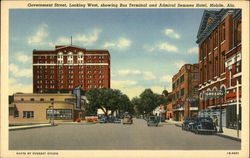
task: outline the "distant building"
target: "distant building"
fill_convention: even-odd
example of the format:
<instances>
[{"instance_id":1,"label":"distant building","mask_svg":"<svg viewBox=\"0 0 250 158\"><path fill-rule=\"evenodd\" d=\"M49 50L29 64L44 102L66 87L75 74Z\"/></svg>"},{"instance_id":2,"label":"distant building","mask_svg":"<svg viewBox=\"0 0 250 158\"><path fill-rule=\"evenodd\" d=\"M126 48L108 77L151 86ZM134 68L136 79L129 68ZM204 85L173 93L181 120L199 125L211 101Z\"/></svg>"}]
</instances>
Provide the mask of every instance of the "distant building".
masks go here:
<instances>
[{"instance_id":1,"label":"distant building","mask_svg":"<svg viewBox=\"0 0 250 158\"><path fill-rule=\"evenodd\" d=\"M75 46L70 45L68 46L56 46L54 50L33 50L33 92L35 93L42 92L50 90L71 90L76 87L80 86L82 90L87 90L93 88L110 88L110 53L106 50L89 50Z\"/></svg>"},{"instance_id":2,"label":"distant building","mask_svg":"<svg viewBox=\"0 0 250 158\"><path fill-rule=\"evenodd\" d=\"M181 67L181 68L178 73L173 76L172 81L172 103L173 119L177 121L183 121L184 118L189 117L194 117L198 115L198 89L199 79L198 68L198 64L186 64Z\"/></svg>"},{"instance_id":3,"label":"distant building","mask_svg":"<svg viewBox=\"0 0 250 158\"><path fill-rule=\"evenodd\" d=\"M76 99L76 95L69 93L17 93L13 95L14 100L9 106L9 124L22 123L48 123L54 120L54 122L70 122L74 121L78 118L84 118L85 113L83 106L77 108Z\"/></svg>"},{"instance_id":4,"label":"distant building","mask_svg":"<svg viewBox=\"0 0 250 158\"><path fill-rule=\"evenodd\" d=\"M199 91L200 100L199 105L199 110L213 109L217 109L222 103L222 107L226 112L226 121L227 127L236 128L236 107L237 102L236 97L237 95L240 101L241 95L241 65L242 61L241 40L241 9L222 9L218 11L211 11L205 10L202 17L200 27L198 31L197 37L197 41L196 41L199 45L199 72L200 76ZM220 90L224 92L224 95L221 101L219 98L215 99L206 99L203 94L207 91L216 91ZM238 94L237 93L237 87L239 87ZM241 102L238 102L239 107ZM239 108L239 112L241 109Z\"/></svg>"},{"instance_id":5,"label":"distant building","mask_svg":"<svg viewBox=\"0 0 250 158\"><path fill-rule=\"evenodd\" d=\"M162 110L164 110L164 113L162 113L162 117L165 117L163 118L170 120L168 119L172 119L173 115L172 107L172 103L173 93L171 92L166 91L168 90L163 90L162 95L163 96L165 97L168 103L166 105L162 106L161 107Z\"/></svg>"}]
</instances>

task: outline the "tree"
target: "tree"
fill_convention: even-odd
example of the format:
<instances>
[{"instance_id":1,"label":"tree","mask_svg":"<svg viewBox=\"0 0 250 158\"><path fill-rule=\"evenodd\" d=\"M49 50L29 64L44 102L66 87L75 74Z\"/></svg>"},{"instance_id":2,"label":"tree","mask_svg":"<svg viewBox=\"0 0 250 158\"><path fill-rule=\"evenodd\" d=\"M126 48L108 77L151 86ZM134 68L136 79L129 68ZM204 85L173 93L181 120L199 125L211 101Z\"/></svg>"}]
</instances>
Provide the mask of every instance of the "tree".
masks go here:
<instances>
[{"instance_id":1,"label":"tree","mask_svg":"<svg viewBox=\"0 0 250 158\"><path fill-rule=\"evenodd\" d=\"M95 88L88 90L85 94L89 102L89 103L86 108L87 111L91 111L96 110L100 108L105 113L103 114L108 115L108 111L111 111L112 116L115 111L121 112L120 111L120 110L125 111L123 110L133 111L133 108L131 103L128 97L119 90L113 89L104 88L100 89L96 88Z\"/></svg>"},{"instance_id":2,"label":"tree","mask_svg":"<svg viewBox=\"0 0 250 158\"><path fill-rule=\"evenodd\" d=\"M153 92L151 89L146 89L140 94L139 98L133 98L132 101L133 105L134 103L135 108L139 114L147 114L152 112L156 107L166 103L167 102L166 98L158 94L154 93Z\"/></svg>"}]
</instances>

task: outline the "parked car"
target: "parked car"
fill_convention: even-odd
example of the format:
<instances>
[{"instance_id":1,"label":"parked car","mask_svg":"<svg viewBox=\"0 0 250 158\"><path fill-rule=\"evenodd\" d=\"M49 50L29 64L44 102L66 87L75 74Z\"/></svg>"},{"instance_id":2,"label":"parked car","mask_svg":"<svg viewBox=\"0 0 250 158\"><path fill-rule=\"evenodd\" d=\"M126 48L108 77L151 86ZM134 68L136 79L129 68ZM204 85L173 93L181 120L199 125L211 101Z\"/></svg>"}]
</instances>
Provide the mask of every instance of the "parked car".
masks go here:
<instances>
[{"instance_id":1,"label":"parked car","mask_svg":"<svg viewBox=\"0 0 250 158\"><path fill-rule=\"evenodd\" d=\"M121 119L120 119L116 117L115 118L114 123L121 123Z\"/></svg>"},{"instance_id":2,"label":"parked car","mask_svg":"<svg viewBox=\"0 0 250 158\"><path fill-rule=\"evenodd\" d=\"M125 115L122 122L124 124L132 124L133 122L132 116L130 115Z\"/></svg>"},{"instance_id":3,"label":"parked car","mask_svg":"<svg viewBox=\"0 0 250 158\"><path fill-rule=\"evenodd\" d=\"M204 133L206 133L213 134L217 132L217 129L213 122L212 118L206 117L199 117L195 119L193 126L191 129L191 131L192 131L197 134Z\"/></svg>"},{"instance_id":4,"label":"parked car","mask_svg":"<svg viewBox=\"0 0 250 158\"><path fill-rule=\"evenodd\" d=\"M194 123L196 119L197 118L186 118L183 123L182 126L182 130L185 130L190 131L193 127Z\"/></svg>"},{"instance_id":5,"label":"parked car","mask_svg":"<svg viewBox=\"0 0 250 158\"><path fill-rule=\"evenodd\" d=\"M159 122L159 118L158 120L157 116L149 116L147 120L147 126L158 126Z\"/></svg>"},{"instance_id":6,"label":"parked car","mask_svg":"<svg viewBox=\"0 0 250 158\"><path fill-rule=\"evenodd\" d=\"M99 122L102 123L107 123L108 122L108 118L105 116L103 116L101 117Z\"/></svg>"},{"instance_id":7,"label":"parked car","mask_svg":"<svg viewBox=\"0 0 250 158\"><path fill-rule=\"evenodd\" d=\"M108 118L108 122L110 123L114 123L115 119L115 117L111 115L109 115Z\"/></svg>"}]
</instances>

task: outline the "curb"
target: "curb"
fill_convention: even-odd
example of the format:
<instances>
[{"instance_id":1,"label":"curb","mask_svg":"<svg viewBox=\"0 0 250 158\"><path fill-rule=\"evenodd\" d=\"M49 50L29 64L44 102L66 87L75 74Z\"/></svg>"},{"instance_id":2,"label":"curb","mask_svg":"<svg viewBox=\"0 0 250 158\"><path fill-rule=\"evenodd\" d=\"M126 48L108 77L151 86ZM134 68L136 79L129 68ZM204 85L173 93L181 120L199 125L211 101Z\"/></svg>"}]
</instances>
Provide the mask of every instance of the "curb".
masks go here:
<instances>
[{"instance_id":1,"label":"curb","mask_svg":"<svg viewBox=\"0 0 250 158\"><path fill-rule=\"evenodd\" d=\"M27 129L36 128L49 127L54 127L51 125L45 125L41 126L33 126L21 127L21 126L17 128L9 128L9 131L19 130L23 130ZM58 126L56 124L53 126Z\"/></svg>"},{"instance_id":2,"label":"curb","mask_svg":"<svg viewBox=\"0 0 250 158\"><path fill-rule=\"evenodd\" d=\"M218 133L217 133L214 135L221 137L227 138L233 140L241 142L241 138L232 137L232 136L225 135Z\"/></svg>"},{"instance_id":3,"label":"curb","mask_svg":"<svg viewBox=\"0 0 250 158\"><path fill-rule=\"evenodd\" d=\"M90 125L100 123L98 122L72 122L68 123L56 123L59 125Z\"/></svg>"},{"instance_id":4,"label":"curb","mask_svg":"<svg viewBox=\"0 0 250 158\"><path fill-rule=\"evenodd\" d=\"M218 133L214 134L215 135L221 137L227 138L232 140L239 141L241 142L241 138L232 137L232 136L225 135ZM175 126L180 127L182 126L178 124L174 124L176 125Z\"/></svg>"}]
</instances>

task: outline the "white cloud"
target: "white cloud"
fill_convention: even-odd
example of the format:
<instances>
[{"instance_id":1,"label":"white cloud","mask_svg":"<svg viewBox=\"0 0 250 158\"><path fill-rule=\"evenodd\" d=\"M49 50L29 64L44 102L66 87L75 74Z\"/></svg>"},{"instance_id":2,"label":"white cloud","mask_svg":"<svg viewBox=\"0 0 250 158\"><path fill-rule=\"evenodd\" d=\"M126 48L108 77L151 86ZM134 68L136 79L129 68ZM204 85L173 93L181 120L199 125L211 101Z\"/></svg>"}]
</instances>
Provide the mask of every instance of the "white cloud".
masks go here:
<instances>
[{"instance_id":1,"label":"white cloud","mask_svg":"<svg viewBox=\"0 0 250 158\"><path fill-rule=\"evenodd\" d=\"M46 38L48 37L48 30L47 32L48 25L46 24L41 24L38 28L34 34L29 37L28 38L27 42L29 43L27 44L34 45L44 45L48 42L46 42Z\"/></svg>"},{"instance_id":2,"label":"white cloud","mask_svg":"<svg viewBox=\"0 0 250 158\"><path fill-rule=\"evenodd\" d=\"M177 52L178 50L178 48L174 45L170 44L167 42L160 42L151 46L147 45L142 46L145 47L143 48L150 52L159 51L173 52Z\"/></svg>"},{"instance_id":3,"label":"white cloud","mask_svg":"<svg viewBox=\"0 0 250 158\"><path fill-rule=\"evenodd\" d=\"M179 37L181 36L172 29L165 29L164 31L165 35L171 38L177 39L181 38Z\"/></svg>"},{"instance_id":4,"label":"white cloud","mask_svg":"<svg viewBox=\"0 0 250 158\"><path fill-rule=\"evenodd\" d=\"M117 45L115 43L107 42L103 45L105 48L111 47L115 47Z\"/></svg>"},{"instance_id":5,"label":"white cloud","mask_svg":"<svg viewBox=\"0 0 250 158\"><path fill-rule=\"evenodd\" d=\"M124 49L125 49L131 46L132 42L132 41L126 38L120 38L116 41L112 42L107 42L103 44L103 47L108 48Z\"/></svg>"},{"instance_id":6,"label":"white cloud","mask_svg":"<svg viewBox=\"0 0 250 158\"><path fill-rule=\"evenodd\" d=\"M15 59L20 62L23 63L31 62L31 56L25 55L25 53L23 52L17 52L16 54L16 58Z\"/></svg>"},{"instance_id":7,"label":"white cloud","mask_svg":"<svg viewBox=\"0 0 250 158\"><path fill-rule=\"evenodd\" d=\"M13 84L16 83L17 80L14 78L9 78L9 84Z\"/></svg>"},{"instance_id":8,"label":"white cloud","mask_svg":"<svg viewBox=\"0 0 250 158\"><path fill-rule=\"evenodd\" d=\"M20 92L27 93L32 93L32 84L26 84L28 85L24 84L16 83L11 83L9 82L8 92L10 96L11 95L14 93Z\"/></svg>"},{"instance_id":9,"label":"white cloud","mask_svg":"<svg viewBox=\"0 0 250 158\"><path fill-rule=\"evenodd\" d=\"M161 82L167 82L172 83L172 76L170 75L164 75L166 76L162 76L160 79Z\"/></svg>"},{"instance_id":10,"label":"white cloud","mask_svg":"<svg viewBox=\"0 0 250 158\"><path fill-rule=\"evenodd\" d=\"M177 61L174 63L178 68L179 69L184 65L187 63L184 61Z\"/></svg>"},{"instance_id":11,"label":"white cloud","mask_svg":"<svg viewBox=\"0 0 250 158\"><path fill-rule=\"evenodd\" d=\"M191 54L198 54L198 47L195 47L188 49L188 53Z\"/></svg>"},{"instance_id":12,"label":"white cloud","mask_svg":"<svg viewBox=\"0 0 250 158\"><path fill-rule=\"evenodd\" d=\"M18 83L16 79L14 78L9 78L8 86L9 84L8 90L8 94L11 95L14 93L20 92L27 93L32 93L32 84L24 84Z\"/></svg>"},{"instance_id":13,"label":"white cloud","mask_svg":"<svg viewBox=\"0 0 250 158\"><path fill-rule=\"evenodd\" d=\"M119 70L118 73L118 74L123 75L138 75L142 74L142 72L138 70L134 70L127 69L123 70Z\"/></svg>"},{"instance_id":14,"label":"white cloud","mask_svg":"<svg viewBox=\"0 0 250 158\"><path fill-rule=\"evenodd\" d=\"M118 74L123 75L142 75L145 80L151 80L156 79L156 77L152 72L146 71L134 70L126 69L124 70L120 70L119 69Z\"/></svg>"},{"instance_id":15,"label":"white cloud","mask_svg":"<svg viewBox=\"0 0 250 158\"><path fill-rule=\"evenodd\" d=\"M71 39L66 37L59 37L56 42L56 44L68 44L66 45L71 44Z\"/></svg>"},{"instance_id":16,"label":"white cloud","mask_svg":"<svg viewBox=\"0 0 250 158\"><path fill-rule=\"evenodd\" d=\"M178 48L176 46L169 44L166 42L164 43L160 43L158 46L160 50L171 52L177 52L178 50Z\"/></svg>"},{"instance_id":17,"label":"white cloud","mask_svg":"<svg viewBox=\"0 0 250 158\"><path fill-rule=\"evenodd\" d=\"M156 76L151 72L142 72L142 74L145 80L151 80L156 79Z\"/></svg>"},{"instance_id":18,"label":"white cloud","mask_svg":"<svg viewBox=\"0 0 250 158\"><path fill-rule=\"evenodd\" d=\"M117 47L122 49L125 48L129 47L131 45L131 41L130 40L125 38L121 38L121 40L120 38L117 44Z\"/></svg>"},{"instance_id":19,"label":"white cloud","mask_svg":"<svg viewBox=\"0 0 250 158\"><path fill-rule=\"evenodd\" d=\"M72 36L72 43L74 46L74 43L81 43L81 45L88 46L90 46L99 39L99 34L103 31L100 29L94 29L88 34L81 34L79 33L74 36ZM58 38L55 43L56 43L56 45L60 44L61 45L67 45L71 44L71 39L70 37L66 37L62 36ZM55 44L51 42L50 41L50 45L54 46Z\"/></svg>"},{"instance_id":20,"label":"white cloud","mask_svg":"<svg viewBox=\"0 0 250 158\"><path fill-rule=\"evenodd\" d=\"M135 85L138 83L136 81L124 80L120 81L112 80L111 83L111 88L115 89L119 89L126 88L126 87Z\"/></svg>"},{"instance_id":21,"label":"white cloud","mask_svg":"<svg viewBox=\"0 0 250 158\"><path fill-rule=\"evenodd\" d=\"M91 33L87 35L83 34L76 35L75 38L73 35L73 40L71 41L75 42L73 41L79 42L83 42L83 45L88 46L90 46L91 45L99 39L99 34L103 31L100 29L93 29Z\"/></svg>"},{"instance_id":22,"label":"white cloud","mask_svg":"<svg viewBox=\"0 0 250 158\"><path fill-rule=\"evenodd\" d=\"M25 69L20 69L17 65L13 64L10 64L9 66L9 70L12 75L16 77L24 77L28 78L32 77L32 69L27 69L23 68Z\"/></svg>"}]
</instances>

